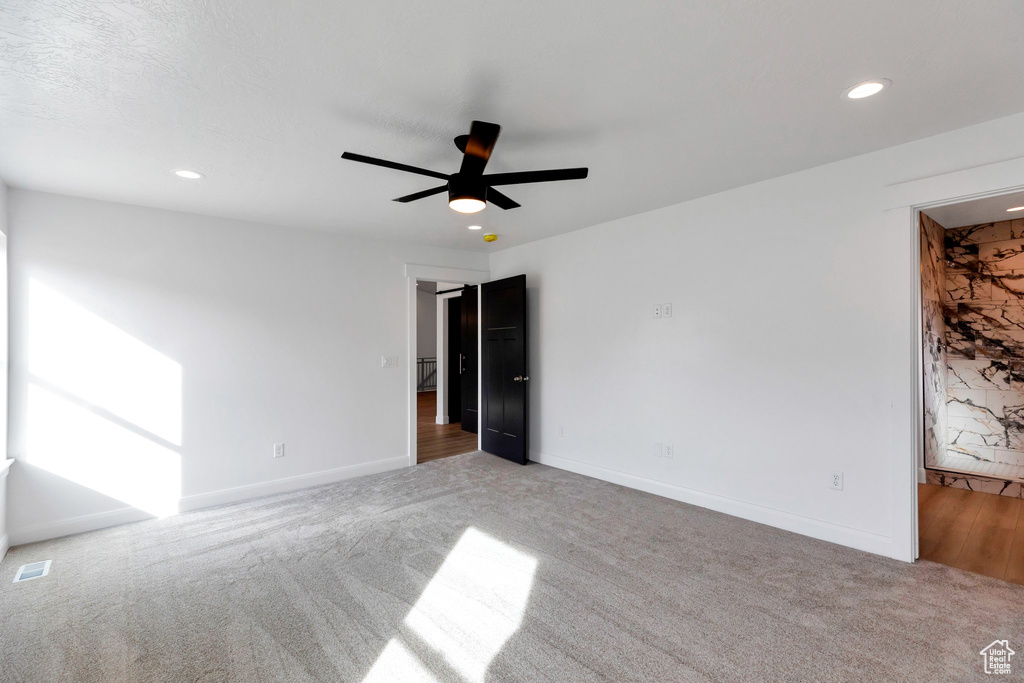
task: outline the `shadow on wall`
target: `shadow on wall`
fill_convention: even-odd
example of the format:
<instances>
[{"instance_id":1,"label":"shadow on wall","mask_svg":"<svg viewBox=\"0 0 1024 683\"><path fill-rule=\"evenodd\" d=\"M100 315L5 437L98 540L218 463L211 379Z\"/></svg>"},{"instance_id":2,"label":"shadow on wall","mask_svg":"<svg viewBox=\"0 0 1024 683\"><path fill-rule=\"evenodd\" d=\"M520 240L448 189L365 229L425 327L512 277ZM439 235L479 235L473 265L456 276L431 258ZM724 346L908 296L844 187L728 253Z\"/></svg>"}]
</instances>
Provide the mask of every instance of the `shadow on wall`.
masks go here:
<instances>
[{"instance_id":1,"label":"shadow on wall","mask_svg":"<svg viewBox=\"0 0 1024 683\"><path fill-rule=\"evenodd\" d=\"M177 513L181 492L182 366L33 278L29 282L27 439L25 462L159 517Z\"/></svg>"}]
</instances>

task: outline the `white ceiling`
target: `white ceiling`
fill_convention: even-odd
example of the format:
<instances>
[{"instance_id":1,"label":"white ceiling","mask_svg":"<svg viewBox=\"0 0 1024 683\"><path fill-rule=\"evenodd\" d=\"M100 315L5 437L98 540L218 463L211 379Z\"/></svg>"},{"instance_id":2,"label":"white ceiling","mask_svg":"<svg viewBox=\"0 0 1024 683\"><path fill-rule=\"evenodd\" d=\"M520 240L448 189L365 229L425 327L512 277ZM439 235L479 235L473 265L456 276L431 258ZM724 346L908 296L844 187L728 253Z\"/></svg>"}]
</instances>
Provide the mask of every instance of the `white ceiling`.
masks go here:
<instances>
[{"instance_id":1,"label":"white ceiling","mask_svg":"<svg viewBox=\"0 0 1024 683\"><path fill-rule=\"evenodd\" d=\"M1024 219L1024 211L1014 212L1007 212L1008 208L1024 206L1024 192L1015 192L924 210L926 214L946 229L961 227L986 223L1020 219Z\"/></svg>"},{"instance_id":2,"label":"white ceiling","mask_svg":"<svg viewBox=\"0 0 1024 683\"><path fill-rule=\"evenodd\" d=\"M857 2L718 0L714 2L534 0L501 3L473 1L203 0L0 0L0 175L14 186L316 229L373 235L454 247L496 250L1024 110L1022 83L1024 4L1016 0L861 0ZM450 140L476 117L504 127L488 169L492 172L588 165L588 180L505 188L524 207L506 212L492 206L471 219L501 236L492 246L464 228L471 221L448 210L443 194L404 206L389 199L435 185L431 179L340 160L345 149L451 173L460 155ZM845 87L874 76L891 78L895 86L875 98L846 102L838 95ZM208 178L191 184L168 174L175 167L199 169Z\"/></svg>"}]
</instances>

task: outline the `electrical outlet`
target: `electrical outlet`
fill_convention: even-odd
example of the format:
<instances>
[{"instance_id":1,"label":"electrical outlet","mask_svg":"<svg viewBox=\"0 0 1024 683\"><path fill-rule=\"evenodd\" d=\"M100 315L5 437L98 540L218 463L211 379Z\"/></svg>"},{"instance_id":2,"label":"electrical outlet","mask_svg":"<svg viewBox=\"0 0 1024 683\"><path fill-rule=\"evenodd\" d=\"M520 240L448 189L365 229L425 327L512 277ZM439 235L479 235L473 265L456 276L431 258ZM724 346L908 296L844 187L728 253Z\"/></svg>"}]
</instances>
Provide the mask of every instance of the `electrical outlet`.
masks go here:
<instances>
[{"instance_id":1,"label":"electrical outlet","mask_svg":"<svg viewBox=\"0 0 1024 683\"><path fill-rule=\"evenodd\" d=\"M662 318L672 318L672 303L663 303L662 306Z\"/></svg>"},{"instance_id":2,"label":"electrical outlet","mask_svg":"<svg viewBox=\"0 0 1024 683\"><path fill-rule=\"evenodd\" d=\"M673 444L667 442L664 446L664 458L673 458L674 454L674 449Z\"/></svg>"},{"instance_id":3,"label":"electrical outlet","mask_svg":"<svg viewBox=\"0 0 1024 683\"><path fill-rule=\"evenodd\" d=\"M662 443L656 443L654 446L654 457L663 457L663 452Z\"/></svg>"},{"instance_id":4,"label":"electrical outlet","mask_svg":"<svg viewBox=\"0 0 1024 683\"><path fill-rule=\"evenodd\" d=\"M284 457L284 443L275 443L273 449L273 458L279 458Z\"/></svg>"},{"instance_id":5,"label":"electrical outlet","mask_svg":"<svg viewBox=\"0 0 1024 683\"><path fill-rule=\"evenodd\" d=\"M656 319L661 319L663 313L661 304L654 305L653 316Z\"/></svg>"},{"instance_id":6,"label":"electrical outlet","mask_svg":"<svg viewBox=\"0 0 1024 683\"><path fill-rule=\"evenodd\" d=\"M843 476L844 476L842 472L833 472L831 477L830 488L834 490L842 491L844 485L843 480Z\"/></svg>"},{"instance_id":7,"label":"electrical outlet","mask_svg":"<svg viewBox=\"0 0 1024 683\"><path fill-rule=\"evenodd\" d=\"M394 368L398 367L398 356L382 356L381 361L381 368Z\"/></svg>"}]
</instances>

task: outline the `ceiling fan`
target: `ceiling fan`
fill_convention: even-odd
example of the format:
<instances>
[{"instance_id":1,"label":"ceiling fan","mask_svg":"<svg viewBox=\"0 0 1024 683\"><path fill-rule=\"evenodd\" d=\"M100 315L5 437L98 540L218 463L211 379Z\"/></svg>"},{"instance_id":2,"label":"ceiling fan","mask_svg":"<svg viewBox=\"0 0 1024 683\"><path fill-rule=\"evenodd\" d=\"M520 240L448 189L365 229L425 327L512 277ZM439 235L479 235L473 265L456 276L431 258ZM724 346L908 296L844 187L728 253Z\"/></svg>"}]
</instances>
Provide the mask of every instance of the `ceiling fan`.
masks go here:
<instances>
[{"instance_id":1,"label":"ceiling fan","mask_svg":"<svg viewBox=\"0 0 1024 683\"><path fill-rule=\"evenodd\" d=\"M448 191L450 208L461 213L475 213L485 208L488 201L505 210L520 207L518 203L496 190L493 186L581 179L587 178L588 168L579 168L503 173L484 175L483 171L490 157L500 132L500 125L473 120L469 135L459 135L453 140L463 154L463 160L459 171L450 175L399 163L348 152L342 154L343 159L385 167L445 180L446 184L394 199L393 201L407 203Z\"/></svg>"}]
</instances>

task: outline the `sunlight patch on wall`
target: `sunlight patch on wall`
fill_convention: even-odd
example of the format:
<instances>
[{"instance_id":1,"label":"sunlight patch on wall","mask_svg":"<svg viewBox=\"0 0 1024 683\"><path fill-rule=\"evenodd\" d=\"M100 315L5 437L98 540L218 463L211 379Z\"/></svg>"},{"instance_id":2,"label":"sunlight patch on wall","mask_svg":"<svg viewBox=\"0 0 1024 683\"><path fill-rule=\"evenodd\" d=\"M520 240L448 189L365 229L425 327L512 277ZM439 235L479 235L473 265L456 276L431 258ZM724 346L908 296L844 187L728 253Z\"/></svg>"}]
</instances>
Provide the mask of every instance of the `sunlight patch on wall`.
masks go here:
<instances>
[{"instance_id":1,"label":"sunlight patch on wall","mask_svg":"<svg viewBox=\"0 0 1024 683\"><path fill-rule=\"evenodd\" d=\"M181 486L181 458L177 450L182 440L182 370L179 364L33 278L29 283L28 342L28 384L25 462L160 517L177 512Z\"/></svg>"},{"instance_id":2,"label":"sunlight patch on wall","mask_svg":"<svg viewBox=\"0 0 1024 683\"><path fill-rule=\"evenodd\" d=\"M453 670L467 681L485 681L488 666L507 641L520 627L532 588L538 560L474 528L469 528L451 551L403 622L399 636L389 642L364 681L409 680L434 680L429 673L429 659L436 656L444 661L443 669ZM423 648L426 654L416 654L417 648Z\"/></svg>"},{"instance_id":3,"label":"sunlight patch on wall","mask_svg":"<svg viewBox=\"0 0 1024 683\"><path fill-rule=\"evenodd\" d=\"M177 513L180 496L181 468L178 454L127 428L116 424L66 399L54 395L46 389L30 383L28 391L27 462L35 466L159 517Z\"/></svg>"},{"instance_id":4,"label":"sunlight patch on wall","mask_svg":"<svg viewBox=\"0 0 1024 683\"><path fill-rule=\"evenodd\" d=\"M34 279L30 281L29 304L29 372L34 376L94 406L101 408L146 431L175 445L181 445L182 379L179 364Z\"/></svg>"}]
</instances>

